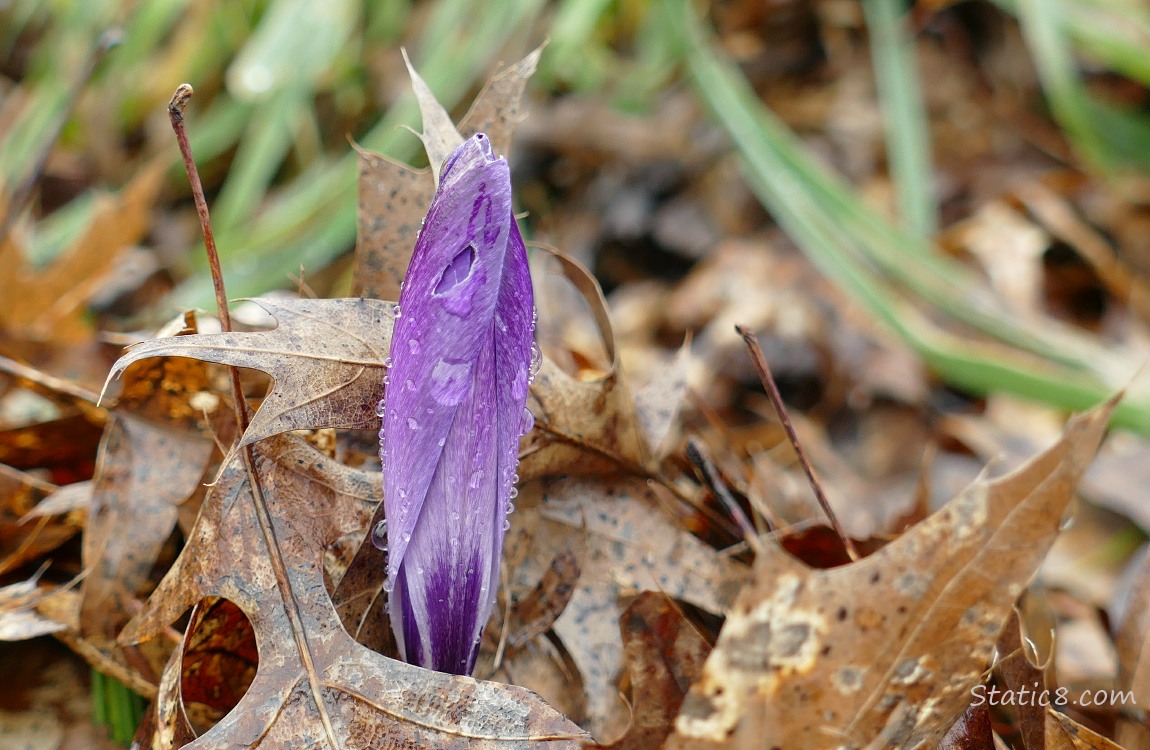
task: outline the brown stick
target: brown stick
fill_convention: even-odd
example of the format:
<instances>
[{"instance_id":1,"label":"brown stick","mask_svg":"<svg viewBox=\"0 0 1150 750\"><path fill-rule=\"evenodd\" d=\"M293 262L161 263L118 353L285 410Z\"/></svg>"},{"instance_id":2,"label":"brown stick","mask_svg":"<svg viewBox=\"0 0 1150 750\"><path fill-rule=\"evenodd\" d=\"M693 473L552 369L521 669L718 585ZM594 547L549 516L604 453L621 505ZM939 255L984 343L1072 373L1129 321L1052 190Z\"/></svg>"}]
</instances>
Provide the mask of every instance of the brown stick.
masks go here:
<instances>
[{"instance_id":1,"label":"brown stick","mask_svg":"<svg viewBox=\"0 0 1150 750\"><path fill-rule=\"evenodd\" d=\"M799 462L805 473L819 503L835 531L841 539L851 560L858 560L859 556L853 542L843 529L831 507L797 436L772 374L759 345L754 332L737 325L736 330L747 345L762 383L777 414Z\"/></svg>"},{"instance_id":2,"label":"brown stick","mask_svg":"<svg viewBox=\"0 0 1150 750\"><path fill-rule=\"evenodd\" d=\"M293 635L312 690L329 743L334 748L339 747L333 726L321 700L321 688L314 666L305 628L299 613L299 607L283 560L262 485L256 469L254 452L250 444L239 449L250 484L255 512L282 598L293 605L285 608L292 626ZM178 87L168 106L169 116L183 159L203 233L216 299L221 328L225 334L232 330L225 289L207 204L184 124L184 112L194 90L186 82ZM235 410L240 438L248 428L249 420L238 368L229 365Z\"/></svg>"},{"instance_id":3,"label":"brown stick","mask_svg":"<svg viewBox=\"0 0 1150 750\"><path fill-rule=\"evenodd\" d=\"M686 452L688 458L698 469L702 475L705 482L725 506L728 512L735 521L748 545L757 550L761 550L762 546L759 540L759 534L723 481L717 469L699 442L692 438L688 440Z\"/></svg>"}]
</instances>

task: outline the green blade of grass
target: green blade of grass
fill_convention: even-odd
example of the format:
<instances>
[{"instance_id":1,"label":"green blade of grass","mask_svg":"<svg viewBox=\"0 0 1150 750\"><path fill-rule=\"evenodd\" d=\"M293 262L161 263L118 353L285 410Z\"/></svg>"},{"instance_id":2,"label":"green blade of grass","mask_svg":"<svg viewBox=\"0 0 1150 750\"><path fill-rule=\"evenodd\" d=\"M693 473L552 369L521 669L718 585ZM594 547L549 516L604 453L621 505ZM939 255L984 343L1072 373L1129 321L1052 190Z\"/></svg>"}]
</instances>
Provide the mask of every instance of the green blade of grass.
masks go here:
<instances>
[{"instance_id":1,"label":"green blade of grass","mask_svg":"<svg viewBox=\"0 0 1150 750\"><path fill-rule=\"evenodd\" d=\"M901 0L865 0L862 4L870 37L870 47L884 125L886 150L890 173L895 187L902 226L910 234L923 238L931 237L937 229L937 212L931 176L931 159L927 121L915 62L913 38L905 31L905 3Z\"/></svg>"}]
</instances>

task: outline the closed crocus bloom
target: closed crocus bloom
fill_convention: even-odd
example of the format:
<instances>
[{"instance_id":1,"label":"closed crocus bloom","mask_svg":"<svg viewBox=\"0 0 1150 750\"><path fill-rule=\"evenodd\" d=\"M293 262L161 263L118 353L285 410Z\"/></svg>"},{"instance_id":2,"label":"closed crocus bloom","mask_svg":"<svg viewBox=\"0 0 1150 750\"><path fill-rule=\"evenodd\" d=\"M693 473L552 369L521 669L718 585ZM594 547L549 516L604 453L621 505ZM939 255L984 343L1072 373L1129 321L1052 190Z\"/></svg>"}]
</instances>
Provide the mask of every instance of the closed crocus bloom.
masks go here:
<instances>
[{"instance_id":1,"label":"closed crocus bloom","mask_svg":"<svg viewBox=\"0 0 1150 750\"><path fill-rule=\"evenodd\" d=\"M510 175L506 160L494 156L487 138L479 133L464 142L444 162L439 185L416 244L401 293L392 341L381 437L387 526L389 611L401 654L411 663L448 673L469 674L475 664L480 636L495 602L503 540L514 493L519 437L533 425L526 404L533 357L533 297L525 247L512 214Z\"/></svg>"}]
</instances>

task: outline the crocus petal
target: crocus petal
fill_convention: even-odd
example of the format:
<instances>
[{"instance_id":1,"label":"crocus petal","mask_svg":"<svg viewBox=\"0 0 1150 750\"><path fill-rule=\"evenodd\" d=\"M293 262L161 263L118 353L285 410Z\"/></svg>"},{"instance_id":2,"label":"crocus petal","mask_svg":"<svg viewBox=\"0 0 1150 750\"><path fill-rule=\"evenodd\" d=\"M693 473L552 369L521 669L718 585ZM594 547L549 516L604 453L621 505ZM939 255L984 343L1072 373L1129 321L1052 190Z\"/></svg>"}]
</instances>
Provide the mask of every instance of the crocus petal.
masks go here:
<instances>
[{"instance_id":1,"label":"crocus petal","mask_svg":"<svg viewBox=\"0 0 1150 750\"><path fill-rule=\"evenodd\" d=\"M495 158L481 133L464 142L444 163L441 181L418 240L405 281L393 337L383 432L385 509L388 521L388 585L394 585L390 615L401 651L409 661L443 671L469 673L474 663L478 638L494 604L507 505L511 498L531 362L533 302L525 249L511 213L510 175L505 160Z\"/></svg>"}]
</instances>

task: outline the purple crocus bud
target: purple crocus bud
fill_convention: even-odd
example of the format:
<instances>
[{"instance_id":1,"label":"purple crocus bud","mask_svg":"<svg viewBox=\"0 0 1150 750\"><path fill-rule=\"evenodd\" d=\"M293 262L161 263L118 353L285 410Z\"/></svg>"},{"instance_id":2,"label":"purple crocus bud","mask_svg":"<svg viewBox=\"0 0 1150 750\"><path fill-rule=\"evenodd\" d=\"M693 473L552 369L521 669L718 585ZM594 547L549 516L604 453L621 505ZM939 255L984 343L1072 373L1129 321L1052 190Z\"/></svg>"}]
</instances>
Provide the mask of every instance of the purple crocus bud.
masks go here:
<instances>
[{"instance_id":1,"label":"purple crocus bud","mask_svg":"<svg viewBox=\"0 0 1150 750\"><path fill-rule=\"evenodd\" d=\"M388 557L386 589L391 591L389 609L400 652L408 662L445 672L468 675L474 666L481 633L494 605L503 541L515 488L519 437L533 426L525 406L533 358L533 297L525 247L512 214L509 167L504 159L494 157L487 137L478 133L459 146L444 162L438 187L413 252L396 313L381 431Z\"/></svg>"}]
</instances>

